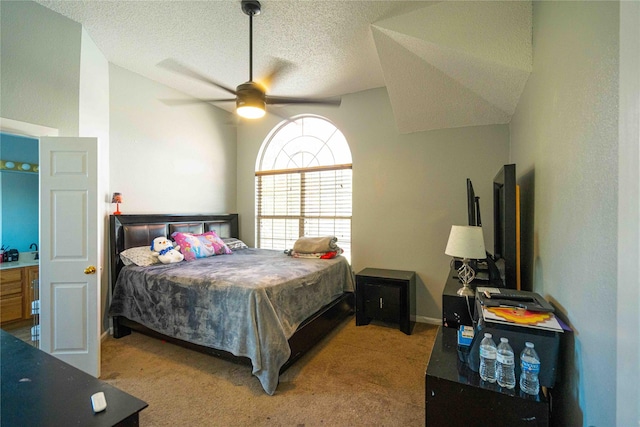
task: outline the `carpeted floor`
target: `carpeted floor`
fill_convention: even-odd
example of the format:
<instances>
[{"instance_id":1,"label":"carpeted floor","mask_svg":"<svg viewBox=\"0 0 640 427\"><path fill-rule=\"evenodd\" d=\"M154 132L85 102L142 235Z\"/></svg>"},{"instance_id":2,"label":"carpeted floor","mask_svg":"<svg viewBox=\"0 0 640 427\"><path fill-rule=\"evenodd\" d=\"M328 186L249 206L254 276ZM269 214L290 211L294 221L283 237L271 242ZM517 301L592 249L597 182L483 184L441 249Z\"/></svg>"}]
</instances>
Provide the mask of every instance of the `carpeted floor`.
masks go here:
<instances>
[{"instance_id":1,"label":"carpeted floor","mask_svg":"<svg viewBox=\"0 0 640 427\"><path fill-rule=\"evenodd\" d=\"M250 367L232 363L136 333L118 340L110 337L103 342L101 379L149 403L149 407L141 412L140 421L143 426L389 426L423 426L425 421L425 370L438 326L417 323L411 336L407 336L392 325L374 324L356 327L355 318L351 317L280 376L280 384L272 397L264 392L257 378L251 375Z\"/></svg>"}]
</instances>

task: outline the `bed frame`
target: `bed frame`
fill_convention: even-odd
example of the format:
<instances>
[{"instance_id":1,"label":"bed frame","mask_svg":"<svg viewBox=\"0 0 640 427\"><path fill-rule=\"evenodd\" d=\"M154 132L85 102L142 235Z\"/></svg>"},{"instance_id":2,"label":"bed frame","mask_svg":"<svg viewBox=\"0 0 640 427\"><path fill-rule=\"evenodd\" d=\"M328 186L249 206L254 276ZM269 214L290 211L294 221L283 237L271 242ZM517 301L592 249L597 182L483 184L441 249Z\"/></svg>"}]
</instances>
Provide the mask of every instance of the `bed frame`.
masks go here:
<instances>
[{"instance_id":1,"label":"bed frame","mask_svg":"<svg viewBox=\"0 0 640 427\"><path fill-rule=\"evenodd\" d=\"M238 214L207 215L203 214L185 215L161 214L143 214L139 215L110 215L110 271L111 291L113 292L119 272L124 265L119 256L120 252L131 247L150 245L155 237L169 237L174 232L201 233L212 230L222 238L229 237L239 238ZM288 340L291 350L291 355L279 372L282 373L326 335L342 322L344 318L354 313L354 296L352 292L345 292L344 294L312 315L300 325L292 337ZM161 339L198 351L246 365L252 365L249 358L236 356L226 351L194 344L158 333L138 323L121 316L113 316L113 337L120 338L130 334L132 330Z\"/></svg>"}]
</instances>

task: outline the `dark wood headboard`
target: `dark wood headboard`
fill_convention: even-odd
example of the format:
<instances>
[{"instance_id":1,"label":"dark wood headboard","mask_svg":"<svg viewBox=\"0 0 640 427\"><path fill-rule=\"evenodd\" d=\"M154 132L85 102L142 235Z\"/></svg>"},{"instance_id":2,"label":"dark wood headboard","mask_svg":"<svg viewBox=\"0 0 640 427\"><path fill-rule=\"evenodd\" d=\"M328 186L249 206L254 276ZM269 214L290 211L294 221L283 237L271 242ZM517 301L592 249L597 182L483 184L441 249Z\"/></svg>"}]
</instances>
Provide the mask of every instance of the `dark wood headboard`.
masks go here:
<instances>
[{"instance_id":1,"label":"dark wood headboard","mask_svg":"<svg viewBox=\"0 0 640 427\"><path fill-rule=\"evenodd\" d=\"M149 246L155 237L169 237L176 231L198 234L208 231L215 231L220 238L232 237L239 238L238 214L148 214L128 215L110 215L110 268L112 290L115 285L118 274L123 266L119 254L126 249L139 246Z\"/></svg>"}]
</instances>

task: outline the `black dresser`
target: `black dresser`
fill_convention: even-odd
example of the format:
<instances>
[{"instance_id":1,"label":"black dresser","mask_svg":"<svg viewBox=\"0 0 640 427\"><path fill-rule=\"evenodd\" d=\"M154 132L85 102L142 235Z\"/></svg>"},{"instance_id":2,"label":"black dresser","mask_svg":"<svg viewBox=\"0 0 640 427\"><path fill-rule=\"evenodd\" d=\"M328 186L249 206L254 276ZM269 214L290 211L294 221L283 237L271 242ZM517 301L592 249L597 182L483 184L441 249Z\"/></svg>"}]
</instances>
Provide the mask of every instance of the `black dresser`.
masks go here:
<instances>
[{"instance_id":1,"label":"black dresser","mask_svg":"<svg viewBox=\"0 0 640 427\"><path fill-rule=\"evenodd\" d=\"M0 329L1 395L1 421L3 426L36 426L40 427L55 426L139 426L139 412L149 405L145 402L114 387L24 342ZM93 413L90 396L98 392L104 392L108 406L103 412Z\"/></svg>"},{"instance_id":2,"label":"black dresser","mask_svg":"<svg viewBox=\"0 0 640 427\"><path fill-rule=\"evenodd\" d=\"M425 419L427 427L457 426L474 427L496 426L513 427L525 426L530 427L546 427L550 425L551 411L551 391L546 389L546 396L541 388L539 396L530 396L520 392L518 384L513 390L502 389L496 383L490 384L485 382L461 360L458 353L457 332L454 328L439 327L425 375Z\"/></svg>"}]
</instances>

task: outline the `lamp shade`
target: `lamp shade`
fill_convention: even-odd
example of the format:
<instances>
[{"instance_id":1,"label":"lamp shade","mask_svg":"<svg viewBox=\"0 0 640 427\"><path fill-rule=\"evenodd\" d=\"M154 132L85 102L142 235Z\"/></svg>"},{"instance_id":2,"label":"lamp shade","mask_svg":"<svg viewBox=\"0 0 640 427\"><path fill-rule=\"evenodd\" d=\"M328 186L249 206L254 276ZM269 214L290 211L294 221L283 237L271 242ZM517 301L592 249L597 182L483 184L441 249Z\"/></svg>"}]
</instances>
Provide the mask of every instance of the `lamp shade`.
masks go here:
<instances>
[{"instance_id":1,"label":"lamp shade","mask_svg":"<svg viewBox=\"0 0 640 427\"><path fill-rule=\"evenodd\" d=\"M111 203L122 203L122 197L121 193L117 192L114 192L112 196L112 200Z\"/></svg>"},{"instance_id":2,"label":"lamp shade","mask_svg":"<svg viewBox=\"0 0 640 427\"><path fill-rule=\"evenodd\" d=\"M481 227L471 226L463 226L453 225L450 234L448 242L446 247L445 254L453 257L467 259L486 259L486 253L483 236L482 229Z\"/></svg>"}]
</instances>

